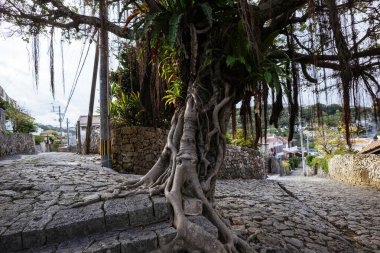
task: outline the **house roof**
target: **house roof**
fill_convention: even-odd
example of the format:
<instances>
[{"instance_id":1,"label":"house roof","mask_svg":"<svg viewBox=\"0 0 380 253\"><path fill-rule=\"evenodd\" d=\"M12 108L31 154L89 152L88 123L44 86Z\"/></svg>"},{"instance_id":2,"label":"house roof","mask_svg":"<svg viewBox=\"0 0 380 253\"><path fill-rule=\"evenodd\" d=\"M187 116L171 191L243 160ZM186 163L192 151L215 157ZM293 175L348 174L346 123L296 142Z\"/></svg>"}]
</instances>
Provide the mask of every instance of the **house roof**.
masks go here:
<instances>
[{"instance_id":1,"label":"house roof","mask_svg":"<svg viewBox=\"0 0 380 253\"><path fill-rule=\"evenodd\" d=\"M367 146L362 149L359 153L364 154L368 154L374 152L378 150L380 151L380 140L373 142Z\"/></svg>"},{"instance_id":2,"label":"house roof","mask_svg":"<svg viewBox=\"0 0 380 253\"><path fill-rule=\"evenodd\" d=\"M92 118L92 126L100 126L100 115L94 115ZM78 120L80 122L80 126L83 127L83 126L86 127L87 125L88 116L80 116Z\"/></svg>"},{"instance_id":3,"label":"house roof","mask_svg":"<svg viewBox=\"0 0 380 253\"><path fill-rule=\"evenodd\" d=\"M279 136L277 136L274 134L272 135L267 135L266 141L265 142L265 137L262 137L260 141L262 141L259 143L264 144L274 144L279 142L286 143L284 144L288 143L287 139L283 137Z\"/></svg>"}]
</instances>

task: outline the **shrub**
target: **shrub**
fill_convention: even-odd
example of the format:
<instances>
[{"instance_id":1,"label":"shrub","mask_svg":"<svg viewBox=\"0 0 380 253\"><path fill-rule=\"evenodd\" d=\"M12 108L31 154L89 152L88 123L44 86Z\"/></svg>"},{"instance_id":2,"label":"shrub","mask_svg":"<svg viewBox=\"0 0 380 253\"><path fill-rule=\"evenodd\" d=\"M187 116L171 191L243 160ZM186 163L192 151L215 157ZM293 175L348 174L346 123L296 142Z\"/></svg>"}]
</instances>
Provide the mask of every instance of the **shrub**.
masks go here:
<instances>
[{"instance_id":1,"label":"shrub","mask_svg":"<svg viewBox=\"0 0 380 253\"><path fill-rule=\"evenodd\" d=\"M323 170L326 173L328 173L328 164L329 158L327 157L315 157L312 161L311 165L313 165L311 166L317 165L318 168Z\"/></svg>"},{"instance_id":2,"label":"shrub","mask_svg":"<svg viewBox=\"0 0 380 253\"><path fill-rule=\"evenodd\" d=\"M281 161L281 166L284 168L286 175L290 174L290 163L287 161Z\"/></svg>"},{"instance_id":3,"label":"shrub","mask_svg":"<svg viewBox=\"0 0 380 253\"><path fill-rule=\"evenodd\" d=\"M313 167L312 162L315 157L316 156L311 155L307 155L306 158L306 162L307 166L312 167L312 165Z\"/></svg>"},{"instance_id":4,"label":"shrub","mask_svg":"<svg viewBox=\"0 0 380 253\"><path fill-rule=\"evenodd\" d=\"M296 156L289 158L289 164L291 169L293 170L298 167L298 166L302 159L300 157Z\"/></svg>"},{"instance_id":5,"label":"shrub","mask_svg":"<svg viewBox=\"0 0 380 253\"><path fill-rule=\"evenodd\" d=\"M43 142L44 142L45 138L42 136L35 136L35 144L38 145Z\"/></svg>"},{"instance_id":6,"label":"shrub","mask_svg":"<svg viewBox=\"0 0 380 253\"><path fill-rule=\"evenodd\" d=\"M243 129L237 129L236 136L238 138L234 139L231 138L231 144L233 145L250 148L253 148L253 137L247 136L247 138L244 138Z\"/></svg>"}]
</instances>

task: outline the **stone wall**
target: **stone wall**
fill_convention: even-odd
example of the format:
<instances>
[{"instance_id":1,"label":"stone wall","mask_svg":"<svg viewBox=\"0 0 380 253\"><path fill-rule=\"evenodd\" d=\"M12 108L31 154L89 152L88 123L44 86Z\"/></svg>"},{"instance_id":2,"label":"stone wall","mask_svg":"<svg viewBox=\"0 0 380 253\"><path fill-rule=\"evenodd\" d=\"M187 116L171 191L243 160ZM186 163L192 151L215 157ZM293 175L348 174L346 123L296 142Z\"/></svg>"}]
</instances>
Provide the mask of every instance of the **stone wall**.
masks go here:
<instances>
[{"instance_id":1,"label":"stone wall","mask_svg":"<svg viewBox=\"0 0 380 253\"><path fill-rule=\"evenodd\" d=\"M258 151L252 149L239 147L240 146L227 145L224 167L219 171L218 177L224 179L234 179L238 178L247 179L264 179L265 175L264 174L265 161Z\"/></svg>"},{"instance_id":2,"label":"stone wall","mask_svg":"<svg viewBox=\"0 0 380 253\"><path fill-rule=\"evenodd\" d=\"M115 169L121 172L137 174L146 174L156 161L166 143L166 138L169 131L156 128L140 127L114 127L111 132L112 154L112 162ZM219 178L231 179L234 178L253 178L260 179L264 178L263 159L257 151L250 149L227 145L225 164L225 168L222 168L219 174Z\"/></svg>"},{"instance_id":3,"label":"stone wall","mask_svg":"<svg viewBox=\"0 0 380 253\"><path fill-rule=\"evenodd\" d=\"M156 128L140 127L120 127L111 129L112 157L112 163L114 168L121 172L124 172L136 174L145 174L154 164L166 143L166 137L169 131Z\"/></svg>"},{"instance_id":4,"label":"stone wall","mask_svg":"<svg viewBox=\"0 0 380 253\"><path fill-rule=\"evenodd\" d=\"M2 108L0 108L0 131L5 130L5 124L6 114L4 109Z\"/></svg>"},{"instance_id":5,"label":"stone wall","mask_svg":"<svg viewBox=\"0 0 380 253\"><path fill-rule=\"evenodd\" d=\"M17 154L31 154L36 152L35 147L35 143L33 135L29 134L23 134L15 133L17 134L11 133L7 133L0 131L0 157Z\"/></svg>"},{"instance_id":6,"label":"stone wall","mask_svg":"<svg viewBox=\"0 0 380 253\"><path fill-rule=\"evenodd\" d=\"M355 154L353 155L337 155L332 158L329 162L329 174L331 178L352 184L367 185L371 185L380 188L380 155Z\"/></svg>"}]
</instances>

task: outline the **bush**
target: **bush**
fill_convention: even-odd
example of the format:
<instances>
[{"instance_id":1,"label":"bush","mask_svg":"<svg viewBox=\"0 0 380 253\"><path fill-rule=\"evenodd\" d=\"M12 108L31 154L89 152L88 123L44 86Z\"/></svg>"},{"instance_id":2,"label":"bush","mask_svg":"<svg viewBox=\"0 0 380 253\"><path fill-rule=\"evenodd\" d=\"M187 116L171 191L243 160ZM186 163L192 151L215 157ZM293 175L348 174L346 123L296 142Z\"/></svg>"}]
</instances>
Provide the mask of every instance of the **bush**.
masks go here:
<instances>
[{"instance_id":1,"label":"bush","mask_svg":"<svg viewBox=\"0 0 380 253\"><path fill-rule=\"evenodd\" d=\"M285 172L286 175L290 174L290 163L287 161L281 161L281 166L284 168Z\"/></svg>"},{"instance_id":2,"label":"bush","mask_svg":"<svg viewBox=\"0 0 380 253\"><path fill-rule=\"evenodd\" d=\"M42 136L35 136L35 144L38 145L43 142L44 142L45 138Z\"/></svg>"},{"instance_id":3,"label":"bush","mask_svg":"<svg viewBox=\"0 0 380 253\"><path fill-rule=\"evenodd\" d=\"M307 155L306 158L306 165L310 167L314 166L313 165L312 162L315 157L316 156L311 155Z\"/></svg>"},{"instance_id":4,"label":"bush","mask_svg":"<svg viewBox=\"0 0 380 253\"><path fill-rule=\"evenodd\" d=\"M312 161L311 165L313 165L311 166L317 165L318 168L323 170L326 173L328 173L328 164L329 158L327 157L315 157Z\"/></svg>"},{"instance_id":5,"label":"bush","mask_svg":"<svg viewBox=\"0 0 380 253\"><path fill-rule=\"evenodd\" d=\"M298 166L301 161L303 159L297 156L295 156L290 158L289 159L289 164L291 169L293 170L298 167Z\"/></svg>"},{"instance_id":6,"label":"bush","mask_svg":"<svg viewBox=\"0 0 380 253\"><path fill-rule=\"evenodd\" d=\"M230 141L232 145L238 146L242 147L253 148L254 145L253 141L253 137L247 136L246 140L244 137L243 130L244 129L237 129L236 136L238 138L234 139L231 138L231 141Z\"/></svg>"}]
</instances>

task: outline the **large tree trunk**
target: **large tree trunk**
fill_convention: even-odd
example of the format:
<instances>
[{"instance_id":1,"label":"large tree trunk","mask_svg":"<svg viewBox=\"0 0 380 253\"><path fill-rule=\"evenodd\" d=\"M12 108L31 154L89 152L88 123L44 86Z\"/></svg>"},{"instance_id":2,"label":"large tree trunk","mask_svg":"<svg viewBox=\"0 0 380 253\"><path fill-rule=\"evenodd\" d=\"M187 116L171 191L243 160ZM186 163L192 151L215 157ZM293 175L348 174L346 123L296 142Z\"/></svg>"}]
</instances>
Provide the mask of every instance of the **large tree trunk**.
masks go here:
<instances>
[{"instance_id":1,"label":"large tree trunk","mask_svg":"<svg viewBox=\"0 0 380 253\"><path fill-rule=\"evenodd\" d=\"M181 249L186 249L186 252L198 251L205 252L254 252L245 241L237 237L223 221L214 208L214 196L216 177L224 161L226 145L226 130L235 96L235 92L228 83L224 82L221 78L220 70L217 66L201 80L197 78L188 87L188 95L184 104L175 111L165 147L157 162L143 178L135 182L133 186L144 186L148 188L151 195L164 194L172 210L173 218L173 224L177 230L177 236L173 241L164 247L163 252L171 252ZM219 230L219 238L216 239L199 226L187 220L182 202L186 198L194 198L202 202L202 215L209 219ZM205 84L206 80L210 83Z\"/></svg>"},{"instance_id":2,"label":"large tree trunk","mask_svg":"<svg viewBox=\"0 0 380 253\"><path fill-rule=\"evenodd\" d=\"M341 78L342 83L343 105L343 117L345 128L345 132L346 142L350 150L351 148L350 133L350 129L349 129L351 121L350 106L350 92L352 80L352 74L350 60L351 62L351 55L347 43L341 30L341 24L339 15L337 7L335 0L325 0L327 6L329 10L329 22L333 33L339 61L340 69L339 73Z\"/></svg>"}]
</instances>

